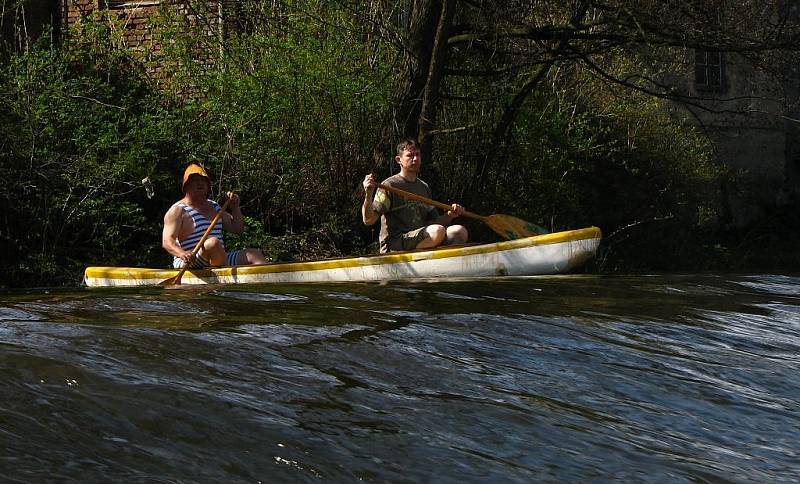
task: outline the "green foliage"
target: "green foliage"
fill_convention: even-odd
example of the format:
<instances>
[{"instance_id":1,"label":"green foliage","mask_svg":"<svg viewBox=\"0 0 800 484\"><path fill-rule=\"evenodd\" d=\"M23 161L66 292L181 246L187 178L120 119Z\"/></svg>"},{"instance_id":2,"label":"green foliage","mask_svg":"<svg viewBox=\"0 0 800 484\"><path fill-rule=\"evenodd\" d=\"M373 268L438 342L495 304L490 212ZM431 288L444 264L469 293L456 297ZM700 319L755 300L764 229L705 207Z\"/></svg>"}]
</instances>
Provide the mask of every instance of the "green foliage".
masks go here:
<instances>
[{"instance_id":1,"label":"green foliage","mask_svg":"<svg viewBox=\"0 0 800 484\"><path fill-rule=\"evenodd\" d=\"M529 98L519 115L509 140L496 158L485 161L479 136L441 138L437 142L433 172L452 174L457 179L439 180L439 185L457 193L460 186L476 186L477 190L465 190L459 199L481 213L509 213L556 230L597 224L609 234L625 226L675 218L685 227L696 227L702 223L712 223L718 216L718 188L723 172L710 161L710 146L705 139L678 119L673 119L665 102L639 95L620 97L601 90L589 93L585 86L580 96L574 89L556 93L540 93ZM481 175L476 184L470 185L468 178L476 174Z\"/></svg>"},{"instance_id":2,"label":"green foliage","mask_svg":"<svg viewBox=\"0 0 800 484\"><path fill-rule=\"evenodd\" d=\"M170 141L169 117L158 96L131 73L110 72L111 65L121 70L118 53L110 49L115 59L106 59L95 42L88 51L77 48L64 51L41 45L13 56L8 63L0 66L0 96L3 101L0 113L0 136L4 141L0 150L0 208L5 215L0 225L0 250L5 254L2 259L3 285L49 285L78 282L80 268L88 263L149 263L153 261L150 241L157 226L160 207L145 198L139 180L149 175L157 177L156 167Z\"/></svg>"}]
</instances>

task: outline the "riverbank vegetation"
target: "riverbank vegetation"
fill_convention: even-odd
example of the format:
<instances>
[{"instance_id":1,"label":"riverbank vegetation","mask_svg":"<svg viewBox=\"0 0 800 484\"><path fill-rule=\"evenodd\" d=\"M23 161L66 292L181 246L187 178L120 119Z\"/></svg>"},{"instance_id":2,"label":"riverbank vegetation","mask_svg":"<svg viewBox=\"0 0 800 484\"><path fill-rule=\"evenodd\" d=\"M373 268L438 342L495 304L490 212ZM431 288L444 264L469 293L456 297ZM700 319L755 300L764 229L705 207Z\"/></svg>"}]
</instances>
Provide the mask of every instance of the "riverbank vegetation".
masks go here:
<instances>
[{"instance_id":1,"label":"riverbank vegetation","mask_svg":"<svg viewBox=\"0 0 800 484\"><path fill-rule=\"evenodd\" d=\"M740 25L710 37L692 29L691 16L680 18L662 15L663 1L625 12L625 6L608 3L605 11L590 2L561 7L536 3L526 14L511 2L466 2L448 0L408 4L349 2L241 2L240 23L223 38L177 23L174 10L161 9L159 50L127 49L115 18L101 11L83 20L55 44L46 34L24 48L5 47L0 73L0 286L47 286L79 283L86 265L167 266L168 258L159 246L163 213L178 198L181 169L190 161L201 162L213 176L216 195L232 189L241 193L247 225L244 235L230 237L232 244L261 247L271 258L305 259L376 252L377 232L360 224L361 180L369 171L381 178L397 172L392 147L400 136L418 136L425 150L423 178L431 184L437 200L458 201L476 213L507 213L558 230L598 225L606 237L593 271L678 270L797 270L797 210L790 204L741 225L733 225L724 187L737 186L738 174L715 156L710 141L678 107L686 95L656 81L686 61L686 47L734 47ZM750 36L747 53L777 55L785 38L772 35L773 46L755 46ZM497 240L484 226L468 225L476 240ZM153 183L151 197L141 182L146 177Z\"/></svg>"}]
</instances>

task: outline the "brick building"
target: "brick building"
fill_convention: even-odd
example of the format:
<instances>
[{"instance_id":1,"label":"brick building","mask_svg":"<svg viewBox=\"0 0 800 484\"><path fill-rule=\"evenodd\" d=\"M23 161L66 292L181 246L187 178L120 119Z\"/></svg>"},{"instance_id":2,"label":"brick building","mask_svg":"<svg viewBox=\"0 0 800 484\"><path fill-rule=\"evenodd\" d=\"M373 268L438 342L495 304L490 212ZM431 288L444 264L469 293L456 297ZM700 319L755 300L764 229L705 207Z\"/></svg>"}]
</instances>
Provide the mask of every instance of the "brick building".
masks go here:
<instances>
[{"instance_id":1,"label":"brick building","mask_svg":"<svg viewBox=\"0 0 800 484\"><path fill-rule=\"evenodd\" d=\"M175 70L161 58L163 50L175 45L175 32L201 32L204 36L203 40L181 47L190 49L193 63L200 65L213 62L220 53L232 16L227 15L225 0L206 0L196 1L174 0L142 0L138 1L112 0L57 0L60 5L60 29L66 32L79 27L84 20L90 18L103 21L112 31L112 39L122 48L126 48L138 55L151 78L160 84L169 83Z\"/></svg>"}]
</instances>

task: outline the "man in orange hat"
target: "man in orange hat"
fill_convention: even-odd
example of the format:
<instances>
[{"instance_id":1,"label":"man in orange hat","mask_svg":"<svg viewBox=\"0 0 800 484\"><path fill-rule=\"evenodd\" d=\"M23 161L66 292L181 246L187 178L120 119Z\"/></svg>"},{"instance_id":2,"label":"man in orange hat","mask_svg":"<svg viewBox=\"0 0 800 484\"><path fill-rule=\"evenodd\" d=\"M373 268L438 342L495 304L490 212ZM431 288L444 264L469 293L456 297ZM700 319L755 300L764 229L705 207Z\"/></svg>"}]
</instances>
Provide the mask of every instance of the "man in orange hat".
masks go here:
<instances>
[{"instance_id":1,"label":"man in orange hat","mask_svg":"<svg viewBox=\"0 0 800 484\"><path fill-rule=\"evenodd\" d=\"M193 163L185 169L182 184L183 198L171 206L164 216L164 225L162 235L162 246L173 258L173 267L180 268L187 264L192 268L227 266L254 264L263 264L267 262L260 250L249 248L226 253L223 239L223 230L239 234L245 228L238 195L232 192L228 192L230 212L223 212L200 250L192 258L192 252L216 214L221 208L215 201L208 199L210 188L210 178L201 166Z\"/></svg>"}]
</instances>

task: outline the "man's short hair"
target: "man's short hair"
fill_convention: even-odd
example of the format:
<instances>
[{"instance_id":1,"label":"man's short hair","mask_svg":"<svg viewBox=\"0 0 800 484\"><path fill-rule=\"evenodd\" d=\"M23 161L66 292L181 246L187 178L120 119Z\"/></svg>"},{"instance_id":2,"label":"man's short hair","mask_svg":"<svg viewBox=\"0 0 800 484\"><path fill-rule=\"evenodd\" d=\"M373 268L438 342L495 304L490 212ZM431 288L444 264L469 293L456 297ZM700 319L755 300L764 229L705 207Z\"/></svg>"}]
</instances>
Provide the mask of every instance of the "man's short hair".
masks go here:
<instances>
[{"instance_id":1,"label":"man's short hair","mask_svg":"<svg viewBox=\"0 0 800 484\"><path fill-rule=\"evenodd\" d=\"M397 145L396 148L396 155L400 155L404 150L412 148L419 148L419 145L415 138L403 138Z\"/></svg>"}]
</instances>

